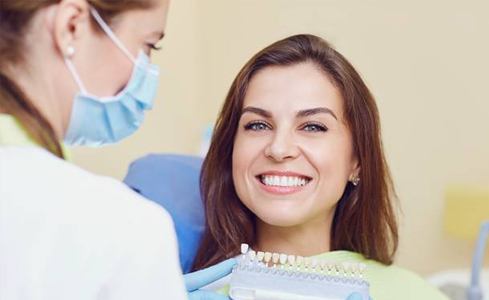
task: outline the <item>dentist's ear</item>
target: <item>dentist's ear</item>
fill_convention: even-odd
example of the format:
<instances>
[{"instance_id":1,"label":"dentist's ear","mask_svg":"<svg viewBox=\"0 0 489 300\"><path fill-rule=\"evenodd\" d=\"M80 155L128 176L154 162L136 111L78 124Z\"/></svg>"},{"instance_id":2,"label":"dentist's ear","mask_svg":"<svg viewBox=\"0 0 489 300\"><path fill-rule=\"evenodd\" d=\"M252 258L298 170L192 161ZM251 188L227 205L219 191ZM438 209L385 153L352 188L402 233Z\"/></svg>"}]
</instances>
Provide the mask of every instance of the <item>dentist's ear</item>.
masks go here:
<instances>
[{"instance_id":1,"label":"dentist's ear","mask_svg":"<svg viewBox=\"0 0 489 300\"><path fill-rule=\"evenodd\" d=\"M81 45L80 39L89 31L91 23L89 6L86 0L63 0L47 9L51 10L46 13L46 21L51 30L53 39L55 46L63 56L73 56L76 50L78 45Z\"/></svg>"}]
</instances>

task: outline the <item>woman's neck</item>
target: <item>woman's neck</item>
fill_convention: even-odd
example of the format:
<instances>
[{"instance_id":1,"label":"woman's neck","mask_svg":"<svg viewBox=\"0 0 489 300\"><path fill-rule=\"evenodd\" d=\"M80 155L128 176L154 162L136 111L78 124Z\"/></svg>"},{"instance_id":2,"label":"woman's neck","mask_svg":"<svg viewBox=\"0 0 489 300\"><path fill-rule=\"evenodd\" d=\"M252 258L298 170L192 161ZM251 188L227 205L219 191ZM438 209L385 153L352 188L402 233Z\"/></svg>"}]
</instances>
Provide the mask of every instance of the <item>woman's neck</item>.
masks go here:
<instances>
[{"instance_id":1,"label":"woman's neck","mask_svg":"<svg viewBox=\"0 0 489 300\"><path fill-rule=\"evenodd\" d=\"M330 251L330 235L332 222L334 211L328 217L324 217L295 226L287 227L274 226L257 219L257 242L254 248L259 251L264 251L282 253L304 256L311 256Z\"/></svg>"}]
</instances>

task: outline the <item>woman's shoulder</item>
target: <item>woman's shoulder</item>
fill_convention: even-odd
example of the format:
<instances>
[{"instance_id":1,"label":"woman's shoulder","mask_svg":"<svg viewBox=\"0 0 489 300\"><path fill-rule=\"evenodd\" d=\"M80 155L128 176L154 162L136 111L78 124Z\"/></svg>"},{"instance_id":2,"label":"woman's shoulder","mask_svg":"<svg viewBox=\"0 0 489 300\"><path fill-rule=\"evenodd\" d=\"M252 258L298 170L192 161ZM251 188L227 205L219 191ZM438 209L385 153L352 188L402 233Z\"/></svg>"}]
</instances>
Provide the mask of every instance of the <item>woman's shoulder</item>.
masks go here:
<instances>
[{"instance_id":1,"label":"woman's shoulder","mask_svg":"<svg viewBox=\"0 0 489 300\"><path fill-rule=\"evenodd\" d=\"M387 266L377 262L367 260L367 272L366 276L370 282L373 299L425 299L430 300L447 299L437 288L431 285L419 275L407 269L394 265Z\"/></svg>"},{"instance_id":2,"label":"woman's shoulder","mask_svg":"<svg viewBox=\"0 0 489 300\"><path fill-rule=\"evenodd\" d=\"M345 251L334 251L329 254L322 255L318 257L331 259L336 257L340 262L343 261L362 263L366 265L365 276L370 285L370 294L374 300L392 299L401 300L421 300L425 299L434 300L445 300L448 298L419 275L407 269L394 265L386 265L376 261L364 258L361 254Z\"/></svg>"}]
</instances>

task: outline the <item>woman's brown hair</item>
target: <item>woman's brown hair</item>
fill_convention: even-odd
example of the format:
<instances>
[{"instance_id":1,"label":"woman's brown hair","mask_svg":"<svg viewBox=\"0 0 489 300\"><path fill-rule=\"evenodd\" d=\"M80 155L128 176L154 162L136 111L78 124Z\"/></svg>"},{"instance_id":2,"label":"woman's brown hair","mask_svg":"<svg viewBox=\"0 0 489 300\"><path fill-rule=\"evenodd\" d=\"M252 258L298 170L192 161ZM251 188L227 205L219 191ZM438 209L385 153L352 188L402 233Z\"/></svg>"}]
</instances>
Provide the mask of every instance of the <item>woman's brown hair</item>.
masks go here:
<instances>
[{"instance_id":1,"label":"woman's brown hair","mask_svg":"<svg viewBox=\"0 0 489 300\"><path fill-rule=\"evenodd\" d=\"M0 111L13 116L19 121L34 141L43 147L59 157L63 157L62 151L59 139L56 135L54 129L45 116L35 107L15 81L5 70L10 66L23 62L25 53L21 50L27 47L25 38L29 29L31 21L37 12L41 9L58 3L63 0L1 0L0 9ZM122 12L133 9L143 9L148 8L153 4L153 0L87 0L87 3L96 9L109 24L111 19Z\"/></svg>"},{"instance_id":2,"label":"woman's brown hair","mask_svg":"<svg viewBox=\"0 0 489 300\"><path fill-rule=\"evenodd\" d=\"M311 62L317 65L330 79L343 96L346 120L352 135L353 148L357 156L361 170L359 175L360 179L358 186L348 184L335 210L331 232L331 250L347 250L361 253L367 258L391 265L398 243L397 220L394 207L395 193L383 150L378 109L372 95L360 76L349 62L323 39L313 35L302 34L289 37L270 45L251 58L240 71L231 86L217 121L209 150L201 171L201 192L205 207L206 227L193 267L196 270L212 265L222 260L239 254L241 243L255 244L256 240L255 215L242 204L235 191L232 176L232 160L233 146L244 100L251 78L259 71L270 66L288 66L304 62Z\"/></svg>"}]
</instances>

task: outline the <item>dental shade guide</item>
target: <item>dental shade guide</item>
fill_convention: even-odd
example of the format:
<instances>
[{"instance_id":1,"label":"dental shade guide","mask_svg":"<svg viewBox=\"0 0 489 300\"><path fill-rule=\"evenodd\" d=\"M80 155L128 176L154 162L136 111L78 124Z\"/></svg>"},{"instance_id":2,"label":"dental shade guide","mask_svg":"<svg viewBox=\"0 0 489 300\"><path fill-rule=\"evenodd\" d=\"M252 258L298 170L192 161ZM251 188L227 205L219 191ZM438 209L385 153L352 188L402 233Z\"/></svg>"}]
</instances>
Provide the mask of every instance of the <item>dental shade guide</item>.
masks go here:
<instances>
[{"instance_id":1,"label":"dental shade guide","mask_svg":"<svg viewBox=\"0 0 489 300\"><path fill-rule=\"evenodd\" d=\"M233 269L230 285L230 297L234 300L319 300L344 300L353 292L359 293L363 300L369 300L369 284L364 278L366 264L345 262L337 263L320 259L269 252L255 251L246 244L242 244L241 249L242 254L237 264Z\"/></svg>"}]
</instances>

